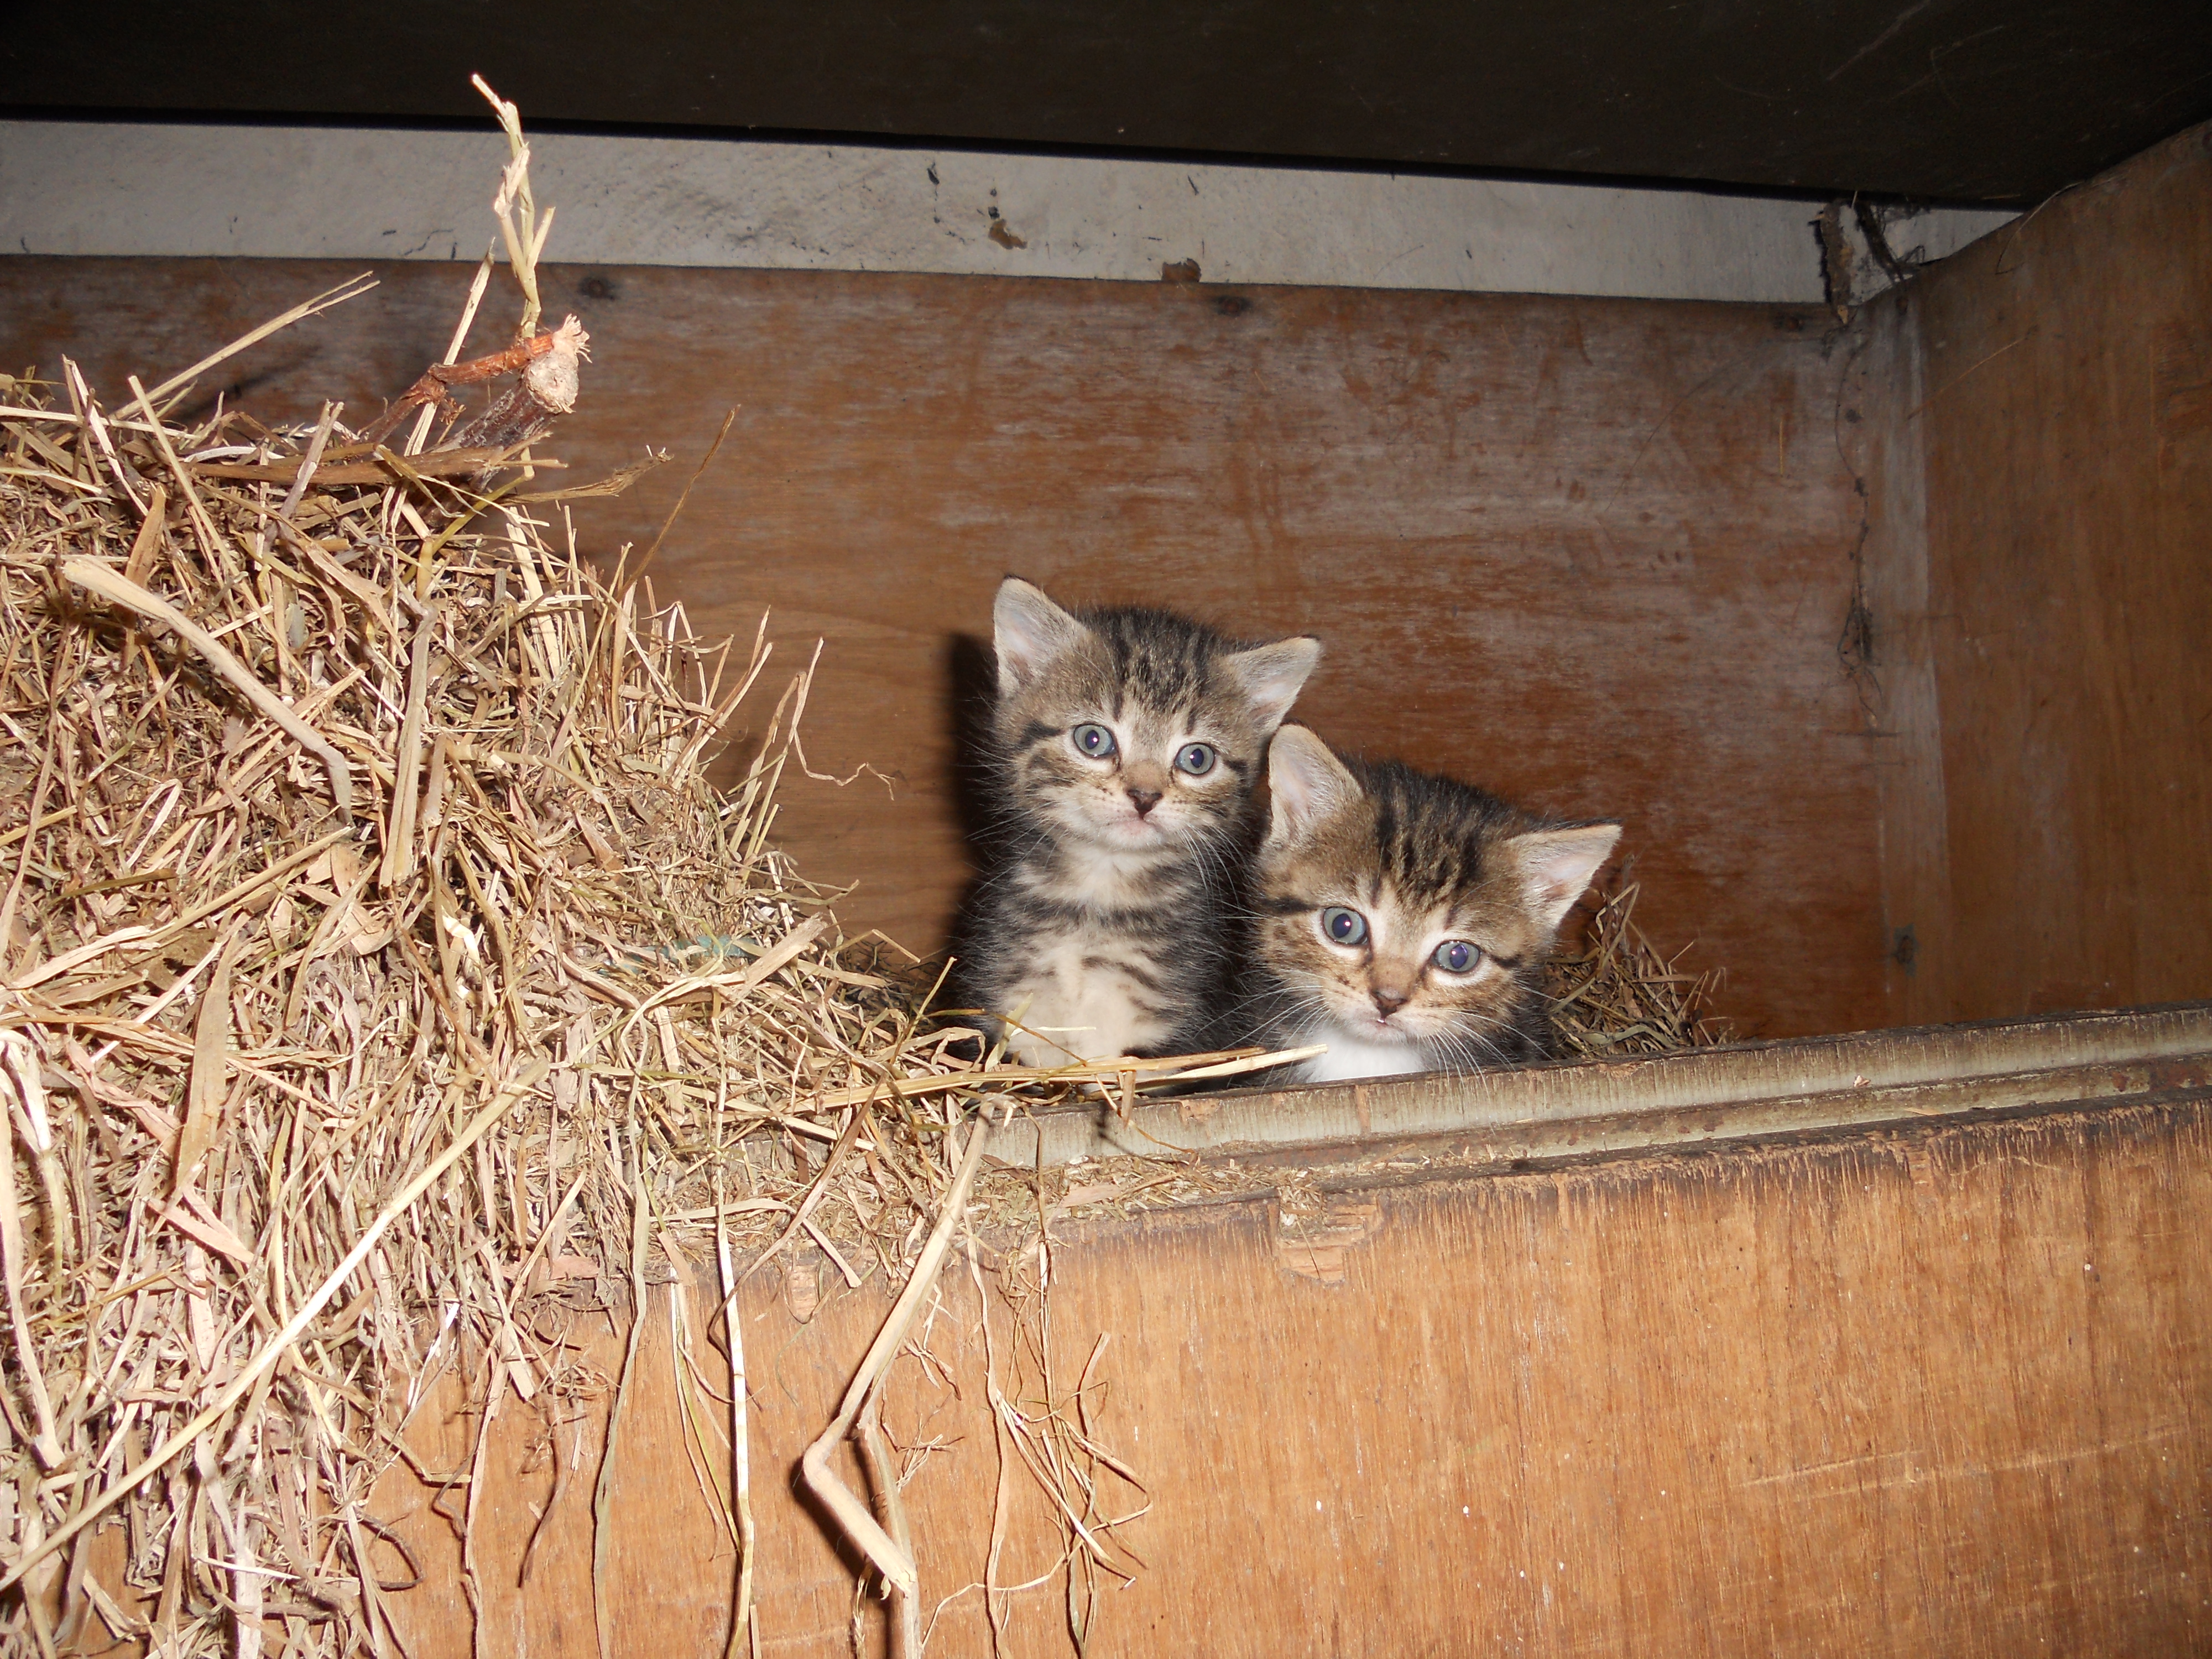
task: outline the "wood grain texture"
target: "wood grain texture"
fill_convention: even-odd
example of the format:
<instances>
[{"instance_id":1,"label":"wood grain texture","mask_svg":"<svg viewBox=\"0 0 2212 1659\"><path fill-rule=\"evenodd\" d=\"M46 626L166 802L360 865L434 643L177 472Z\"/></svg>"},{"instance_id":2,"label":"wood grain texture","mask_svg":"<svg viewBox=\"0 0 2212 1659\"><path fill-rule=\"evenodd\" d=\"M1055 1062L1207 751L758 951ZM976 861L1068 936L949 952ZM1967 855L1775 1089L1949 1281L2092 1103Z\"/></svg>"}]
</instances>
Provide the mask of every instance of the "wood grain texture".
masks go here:
<instances>
[{"instance_id":1,"label":"wood grain texture","mask_svg":"<svg viewBox=\"0 0 2212 1659\"><path fill-rule=\"evenodd\" d=\"M1056 1227L1051 1313L1062 1391L1104 1331L1098 1432L1146 1482L1153 1508L1127 1535L1151 1565L1105 1596L1092 1654L1532 1654L2171 1655L2212 1641L2211 1258L2186 1244L2212 1222L2212 1109L2201 1085L2181 1097L2027 1117L1946 1121L1708 1153L1632 1157L1470 1179L1376 1172L1298 1222L1265 1197ZM848 1652L853 1575L786 1483L887 1306L874 1286L833 1294L805 1325L759 1280L743 1305L752 1372L763 1652ZM681 1448L664 1308L654 1305L617 1460L606 1583L619 1653L720 1654L733 1567ZM906 1489L927 1609L948 1596L930 1651L957 1656L992 1651L978 1593L997 1466L983 1407L977 1293L956 1257L927 1340L951 1384L899 1362L887 1419L903 1443L944 1438ZM592 1653L589 1504L605 1398L580 1400L581 1458L526 1590L515 1570L552 1478L526 1456L545 1431L510 1395L493 1431L477 1548L490 1652ZM415 1659L468 1653L471 1625L451 1533L403 1476L379 1493L430 1573L398 1610ZM1056 1580L1010 1599L1007 1653L1070 1652ZM1048 1571L1054 1557L1026 1476L1019 1477L1002 1570L1010 1583ZM432 1468L464 1457L474 1421L455 1420L441 1455L422 1422ZM604 1327L583 1356L611 1372L620 1347ZM881 1613L861 1604L862 1652L881 1651ZM1011 1325L994 1304L1002 1364Z\"/></svg>"},{"instance_id":2,"label":"wood grain texture","mask_svg":"<svg viewBox=\"0 0 2212 1659\"><path fill-rule=\"evenodd\" d=\"M2202 995L2212 979L2212 676L2204 657L2212 611L2212 128L2198 128L2051 203L1932 272L1918 301L1923 338L1929 605L1941 697L1954 951L1948 1018L1978 1018Z\"/></svg>"},{"instance_id":3,"label":"wood grain texture","mask_svg":"<svg viewBox=\"0 0 2212 1659\"><path fill-rule=\"evenodd\" d=\"M587 545L648 539L731 404L739 423L657 560L655 582L705 630L751 633L763 606L790 657L829 641L806 729L814 767L839 775L871 763L896 782L790 783L779 832L816 880L859 884L844 914L926 951L938 945L969 871L954 741L961 700L976 691L994 585L1013 569L1066 599L1184 607L1249 635L1314 631L1329 651L1297 712L1338 744L1455 772L1562 814L1620 817L1652 936L1731 970L1724 1006L1754 1036L1864 1028L1885 1023L1874 770L1834 646L1848 602L1859 508L1833 436L1843 355L1815 312L1646 301L800 273L562 268L547 273L548 311L578 310L594 336L585 398L556 446L583 477L665 444L681 459L623 500L576 507ZM0 362L80 361L98 386L168 371L346 272L309 262L13 259L0 260ZM468 274L450 266L388 265L369 299L294 329L236 362L233 395L265 418L310 416L327 395L361 412L405 386L442 347Z\"/></svg>"},{"instance_id":4,"label":"wood grain texture","mask_svg":"<svg viewBox=\"0 0 2212 1659\"><path fill-rule=\"evenodd\" d=\"M1863 487L1864 536L1858 552L1864 608L1845 632L1857 654L1852 675L1876 786L1883 904L1884 975L1890 1025L1925 1024L1954 1018L1957 948L1953 926L1942 708L1929 593L1925 448L1917 411L1925 396L1917 286L1906 283L1863 308L1848 335L1850 362L1836 420L1838 446Z\"/></svg>"}]
</instances>

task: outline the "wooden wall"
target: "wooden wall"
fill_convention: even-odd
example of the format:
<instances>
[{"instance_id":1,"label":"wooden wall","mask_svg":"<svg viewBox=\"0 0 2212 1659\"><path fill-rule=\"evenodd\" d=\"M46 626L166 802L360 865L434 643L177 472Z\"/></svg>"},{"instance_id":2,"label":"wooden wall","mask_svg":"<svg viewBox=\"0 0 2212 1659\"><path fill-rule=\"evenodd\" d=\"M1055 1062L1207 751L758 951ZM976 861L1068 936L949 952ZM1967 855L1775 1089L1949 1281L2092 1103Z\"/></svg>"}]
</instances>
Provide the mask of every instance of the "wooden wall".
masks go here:
<instances>
[{"instance_id":1,"label":"wooden wall","mask_svg":"<svg viewBox=\"0 0 2212 1659\"><path fill-rule=\"evenodd\" d=\"M1908 302L1923 360L1889 416L1916 428L1924 457L1926 631L1898 634L1905 672L1932 665L1940 715L1940 801L1895 825L1888 847L1895 890L1918 890L1894 910L1893 927L1920 921L1922 987L1910 1007L1919 1018L1973 1018L2203 996L2212 982L2212 127L2196 129L2061 197L1930 272Z\"/></svg>"},{"instance_id":2,"label":"wooden wall","mask_svg":"<svg viewBox=\"0 0 2212 1659\"><path fill-rule=\"evenodd\" d=\"M1146 1484L1153 1508L1121 1534L1148 1566L1104 1593L1091 1655L1529 1654L2177 1655L2212 1644L2211 1255L2186 1244L2212 1224L2212 1133L2201 1075L2184 1096L2110 1109L1909 1127L1316 1194L1304 1219L1270 1196L1055 1227L1050 1316L1062 1397L1102 1332L1096 1432ZM763 1653L848 1652L854 1577L787 1484L887 1308L876 1286L834 1292L802 1325L769 1274L746 1294ZM664 1308L653 1308L615 1462L604 1571L618 1653L720 1656L735 1565L684 1453ZM591 1509L605 1393L568 1402L576 1423L548 1439L538 1414L507 1395L490 1440L476 1542L487 1653L592 1653ZM978 1294L957 1251L927 1343L944 1380L899 1362L887 1422L903 1444L942 1439L906 1489L928 1610L948 1598L929 1650L951 1658L993 1651L978 1593L999 1465L984 1402ZM422 1489L396 1475L379 1493L429 1577L396 1608L414 1659L468 1654L472 1626L451 1532ZM1010 1599L1006 1653L1068 1653L1060 1580ZM1022 1583L1054 1559L1032 1483L1017 1470L1001 1579ZM433 1471L464 1464L475 1422L417 1419L418 1449ZM526 1589L516 1585L522 1552L554 1486L547 1453L576 1460ZM863 1653L882 1651L880 1611L862 1605ZM621 1346L603 1334L587 1357L611 1375ZM1004 1364L1012 1327L994 1298L994 1334Z\"/></svg>"},{"instance_id":3,"label":"wooden wall","mask_svg":"<svg viewBox=\"0 0 2212 1659\"><path fill-rule=\"evenodd\" d=\"M587 546L650 539L727 408L741 406L732 440L669 537L654 575L706 630L750 634L763 607L788 661L828 641L806 732L817 770L875 767L892 782L791 781L779 829L814 879L857 885L844 914L926 951L939 945L969 870L958 732L983 685L989 593L1010 569L1074 600L1164 603L1253 634L1311 630L1330 650L1299 711L1338 744L1453 770L1563 813L1620 816L1649 931L1732 973L1723 1008L1765 1036L2138 1003L2212 991L2212 678L2202 660L2212 608L2212 155L2200 130L2075 190L1865 309L1847 331L1823 312L1644 301L791 272L555 268L548 303L582 313L596 340L583 405L555 446L584 475L666 445L678 459L624 499L578 508ZM112 398L129 371L163 374L345 272L314 262L70 260L0 258L0 363L78 362ZM267 418L309 415L325 394L366 410L441 350L467 275L452 265L392 264L371 297L274 338L225 371L230 394Z\"/></svg>"},{"instance_id":4,"label":"wooden wall","mask_svg":"<svg viewBox=\"0 0 2212 1659\"><path fill-rule=\"evenodd\" d=\"M844 914L926 950L936 945L968 872L955 743L959 708L980 682L992 588L1012 570L1073 601L1139 600L1189 609L1249 635L1311 630L1329 651L1298 712L1338 744L1455 771L1561 813L1621 817L1650 933L1732 973L1723 1006L1756 1036L1891 1024L1877 830L1877 753L1838 652L1863 507L1838 435L1850 355L1826 312L1643 301L813 273L562 269L549 273L549 309L577 309L595 337L583 404L554 448L587 473L665 444L680 460L623 501L579 508L579 533L597 546L649 537L730 405L738 424L657 561L656 580L706 630L750 633L763 606L792 660L828 640L806 733L817 770L875 765L896 782L791 783L780 832L816 880L859 884ZM68 351L112 398L129 371L164 374L345 272L312 263L59 260L0 258L0 362L53 364ZM234 394L264 418L310 414L325 395L369 410L441 352L469 273L453 265L392 264L368 299L286 332L240 362Z\"/></svg>"}]
</instances>

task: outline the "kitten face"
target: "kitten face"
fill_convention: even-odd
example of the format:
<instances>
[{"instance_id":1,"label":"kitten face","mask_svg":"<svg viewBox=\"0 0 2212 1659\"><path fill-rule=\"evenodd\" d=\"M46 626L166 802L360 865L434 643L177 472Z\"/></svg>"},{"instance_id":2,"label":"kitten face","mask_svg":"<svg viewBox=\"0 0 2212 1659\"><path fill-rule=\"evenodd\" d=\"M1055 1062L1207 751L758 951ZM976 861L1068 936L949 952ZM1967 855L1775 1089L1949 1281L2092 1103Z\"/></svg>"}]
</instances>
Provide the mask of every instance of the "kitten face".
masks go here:
<instances>
[{"instance_id":1,"label":"kitten face","mask_svg":"<svg viewBox=\"0 0 2212 1659\"><path fill-rule=\"evenodd\" d=\"M1240 647L1198 624L1165 613L1123 610L1073 616L1027 582L1008 578L994 605L1000 694L994 723L1009 788L1024 811L1074 846L1140 864L1190 854L1243 824L1267 744L1319 656L1318 643L1304 638Z\"/></svg>"},{"instance_id":2,"label":"kitten face","mask_svg":"<svg viewBox=\"0 0 2212 1659\"><path fill-rule=\"evenodd\" d=\"M1306 1069L1308 1081L1511 1062L1541 1050L1532 1022L1540 1006L1538 984L1560 921L1615 844L1619 825L1548 826L1481 791L1394 764L1349 767L1304 728L1284 726L1269 749L1272 824L1257 866L1258 954L1295 1027L1332 1050Z\"/></svg>"}]
</instances>

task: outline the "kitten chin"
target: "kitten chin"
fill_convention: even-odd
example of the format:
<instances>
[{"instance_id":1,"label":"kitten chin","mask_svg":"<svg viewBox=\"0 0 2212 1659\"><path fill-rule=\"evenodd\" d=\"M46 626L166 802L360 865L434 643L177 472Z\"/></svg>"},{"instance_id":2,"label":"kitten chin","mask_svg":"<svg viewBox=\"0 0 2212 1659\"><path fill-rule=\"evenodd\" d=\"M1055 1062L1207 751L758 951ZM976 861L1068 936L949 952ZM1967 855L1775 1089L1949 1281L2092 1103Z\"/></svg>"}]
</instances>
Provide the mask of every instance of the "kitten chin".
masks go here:
<instances>
[{"instance_id":1,"label":"kitten chin","mask_svg":"<svg viewBox=\"0 0 2212 1659\"><path fill-rule=\"evenodd\" d=\"M1297 1068L1297 1080L1316 1082L1431 1071L1473 1071L1547 1057L1549 1047L1541 981L1561 921L1614 848L1619 825L1545 822L1471 786L1394 763L1345 763L1305 728L1284 726L1268 748L1271 822L1254 869L1253 920L1247 932L1237 1020L1216 1036L1279 1048L1327 1042L1330 1052Z\"/></svg>"},{"instance_id":2,"label":"kitten chin","mask_svg":"<svg viewBox=\"0 0 2212 1659\"><path fill-rule=\"evenodd\" d=\"M1320 655L1310 638L1246 645L1172 614L1134 608L1069 612L1032 586L1009 577L994 605L999 692L993 715L988 783L1000 831L962 928L962 1000L980 1007L1019 1062L1040 1066L1130 1054L1172 1054L1194 1048L1219 998L1243 879L1259 827L1252 793L1272 736Z\"/></svg>"},{"instance_id":3,"label":"kitten chin","mask_svg":"<svg viewBox=\"0 0 2212 1659\"><path fill-rule=\"evenodd\" d=\"M1306 1030L1299 1040L1300 1046L1325 1042L1328 1052L1296 1067L1297 1082L1320 1083L1421 1073L1436 1068L1434 1060L1425 1047L1416 1042L1370 1041L1351 1032L1335 1022L1318 1022Z\"/></svg>"}]
</instances>

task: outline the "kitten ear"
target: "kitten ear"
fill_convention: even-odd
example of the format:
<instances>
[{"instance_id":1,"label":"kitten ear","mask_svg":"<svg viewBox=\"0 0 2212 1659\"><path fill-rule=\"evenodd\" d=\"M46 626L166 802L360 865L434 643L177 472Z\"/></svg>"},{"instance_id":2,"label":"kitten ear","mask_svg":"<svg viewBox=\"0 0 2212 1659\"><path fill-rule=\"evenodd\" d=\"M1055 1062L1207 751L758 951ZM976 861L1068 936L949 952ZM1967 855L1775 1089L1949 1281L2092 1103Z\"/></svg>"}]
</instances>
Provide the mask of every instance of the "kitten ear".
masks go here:
<instances>
[{"instance_id":1,"label":"kitten ear","mask_svg":"<svg viewBox=\"0 0 2212 1659\"><path fill-rule=\"evenodd\" d=\"M1319 738L1304 726L1285 724L1275 732L1267 750L1267 776L1271 797L1270 823L1265 843L1268 849L1287 845L1304 836L1326 818L1359 799L1363 793L1356 778Z\"/></svg>"},{"instance_id":2,"label":"kitten ear","mask_svg":"<svg viewBox=\"0 0 2212 1659\"><path fill-rule=\"evenodd\" d=\"M1246 692L1261 732L1273 732L1281 722L1322 653L1319 641L1305 636L1299 636L1234 653L1225 659Z\"/></svg>"},{"instance_id":3,"label":"kitten ear","mask_svg":"<svg viewBox=\"0 0 2212 1659\"><path fill-rule=\"evenodd\" d=\"M1035 681L1047 665L1088 632L1084 624L1054 602L1041 589L1018 578L1008 575L999 588L994 605L994 643L1000 695L1004 696Z\"/></svg>"},{"instance_id":4,"label":"kitten ear","mask_svg":"<svg viewBox=\"0 0 2212 1659\"><path fill-rule=\"evenodd\" d=\"M1520 865L1527 903L1547 928L1555 929L1587 887L1612 850L1622 830L1617 823L1600 823L1565 829L1533 831L1513 837L1507 844Z\"/></svg>"}]
</instances>

